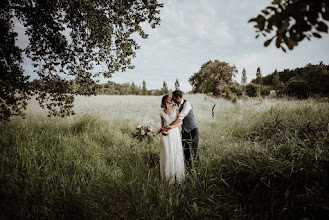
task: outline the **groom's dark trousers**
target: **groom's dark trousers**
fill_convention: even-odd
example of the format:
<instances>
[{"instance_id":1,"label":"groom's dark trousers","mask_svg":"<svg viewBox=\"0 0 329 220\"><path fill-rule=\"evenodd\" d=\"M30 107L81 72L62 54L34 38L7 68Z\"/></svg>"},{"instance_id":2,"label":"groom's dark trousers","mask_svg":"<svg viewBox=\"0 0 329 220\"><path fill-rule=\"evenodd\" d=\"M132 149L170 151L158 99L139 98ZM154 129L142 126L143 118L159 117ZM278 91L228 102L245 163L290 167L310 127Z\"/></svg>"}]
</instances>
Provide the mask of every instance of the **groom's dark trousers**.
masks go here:
<instances>
[{"instance_id":1,"label":"groom's dark trousers","mask_svg":"<svg viewBox=\"0 0 329 220\"><path fill-rule=\"evenodd\" d=\"M185 160L187 168L189 169L193 168L193 165L191 164L197 165L199 161L198 149L199 133L198 128L196 128L189 132L189 133L185 131L182 128L182 143L184 151Z\"/></svg>"}]
</instances>

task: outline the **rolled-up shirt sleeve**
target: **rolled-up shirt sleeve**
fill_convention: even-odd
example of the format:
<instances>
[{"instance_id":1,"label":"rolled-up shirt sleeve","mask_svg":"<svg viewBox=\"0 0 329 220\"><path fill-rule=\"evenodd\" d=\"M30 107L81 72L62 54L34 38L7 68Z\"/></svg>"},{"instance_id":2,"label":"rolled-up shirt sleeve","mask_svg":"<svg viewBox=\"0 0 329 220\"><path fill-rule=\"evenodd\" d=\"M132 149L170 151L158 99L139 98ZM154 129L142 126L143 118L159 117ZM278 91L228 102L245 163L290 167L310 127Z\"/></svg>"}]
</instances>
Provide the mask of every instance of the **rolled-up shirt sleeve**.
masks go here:
<instances>
[{"instance_id":1,"label":"rolled-up shirt sleeve","mask_svg":"<svg viewBox=\"0 0 329 220\"><path fill-rule=\"evenodd\" d=\"M192 108L191 104L189 102L185 102L182 110L178 115L178 118L181 120L183 120Z\"/></svg>"}]
</instances>

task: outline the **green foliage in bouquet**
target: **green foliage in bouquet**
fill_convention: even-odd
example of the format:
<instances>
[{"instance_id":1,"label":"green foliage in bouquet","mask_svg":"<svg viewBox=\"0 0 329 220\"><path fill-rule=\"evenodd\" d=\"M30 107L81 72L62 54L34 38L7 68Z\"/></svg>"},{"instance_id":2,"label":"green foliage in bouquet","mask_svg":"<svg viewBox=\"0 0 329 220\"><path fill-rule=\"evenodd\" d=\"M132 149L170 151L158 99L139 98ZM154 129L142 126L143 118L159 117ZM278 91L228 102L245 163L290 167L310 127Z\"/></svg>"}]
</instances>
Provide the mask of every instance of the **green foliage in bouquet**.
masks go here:
<instances>
[{"instance_id":1,"label":"green foliage in bouquet","mask_svg":"<svg viewBox=\"0 0 329 220\"><path fill-rule=\"evenodd\" d=\"M149 140L147 141L152 141L152 140L154 136L154 132L152 128L150 128L152 127L146 124L142 124L144 125L140 125L136 127L136 132L134 136L136 138L140 140L147 139Z\"/></svg>"}]
</instances>

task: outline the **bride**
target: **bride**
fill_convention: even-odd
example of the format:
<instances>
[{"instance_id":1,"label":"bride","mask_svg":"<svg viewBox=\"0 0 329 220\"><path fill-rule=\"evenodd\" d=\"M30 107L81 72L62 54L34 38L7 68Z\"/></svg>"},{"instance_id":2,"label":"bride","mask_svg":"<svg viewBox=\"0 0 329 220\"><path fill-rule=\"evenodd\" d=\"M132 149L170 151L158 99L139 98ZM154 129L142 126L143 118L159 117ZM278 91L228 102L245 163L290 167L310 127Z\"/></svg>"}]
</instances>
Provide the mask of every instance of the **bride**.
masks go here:
<instances>
[{"instance_id":1,"label":"bride","mask_svg":"<svg viewBox=\"0 0 329 220\"><path fill-rule=\"evenodd\" d=\"M179 111L177 106L173 104L171 95L166 95L162 97L162 102L161 106L164 110L160 112L161 122L162 127L155 133L161 133L160 163L160 172L162 177L169 179L172 183L176 182L179 183L183 181L185 176L185 172L183 151L179 128L178 128L182 123L177 124L173 126L168 126L171 123L176 120ZM167 126L166 130L165 128Z\"/></svg>"}]
</instances>

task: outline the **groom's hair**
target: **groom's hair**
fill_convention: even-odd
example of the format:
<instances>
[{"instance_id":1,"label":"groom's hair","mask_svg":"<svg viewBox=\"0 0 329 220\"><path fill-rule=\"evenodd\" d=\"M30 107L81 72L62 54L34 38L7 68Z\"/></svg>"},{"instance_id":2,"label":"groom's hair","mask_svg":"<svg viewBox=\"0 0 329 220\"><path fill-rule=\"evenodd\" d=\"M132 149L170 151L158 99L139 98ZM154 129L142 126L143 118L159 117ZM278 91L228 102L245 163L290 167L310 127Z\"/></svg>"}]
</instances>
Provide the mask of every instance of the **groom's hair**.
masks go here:
<instances>
[{"instance_id":1,"label":"groom's hair","mask_svg":"<svg viewBox=\"0 0 329 220\"><path fill-rule=\"evenodd\" d=\"M183 92L180 90L177 90L173 91L172 95L176 97L182 98L183 96Z\"/></svg>"}]
</instances>

